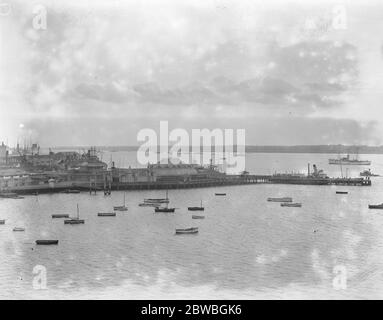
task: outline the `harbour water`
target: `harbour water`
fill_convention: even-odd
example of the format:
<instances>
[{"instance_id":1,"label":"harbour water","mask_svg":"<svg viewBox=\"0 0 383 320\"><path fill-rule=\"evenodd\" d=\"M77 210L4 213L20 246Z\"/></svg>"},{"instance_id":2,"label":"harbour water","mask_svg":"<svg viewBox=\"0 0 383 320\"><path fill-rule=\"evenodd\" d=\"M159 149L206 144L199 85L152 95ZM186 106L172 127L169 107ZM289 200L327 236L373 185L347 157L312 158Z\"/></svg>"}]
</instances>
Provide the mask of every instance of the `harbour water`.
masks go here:
<instances>
[{"instance_id":1,"label":"harbour water","mask_svg":"<svg viewBox=\"0 0 383 320\"><path fill-rule=\"evenodd\" d=\"M370 299L383 297L383 210L368 210L368 204L383 203L383 177L375 177L371 187L283 185L264 184L169 191L170 205L177 208L176 213L154 213L154 208L137 206L143 199L164 197L164 190L126 191L127 212L117 212L116 217L97 217L97 212L109 212L117 205L122 205L124 193L118 190L106 197L100 191L96 196L86 193L27 196L23 199L0 199L0 219L6 219L5 225L0 225L0 299L122 299L159 299L281 298L294 299L361 298ZM308 163L315 164L333 177L342 175L340 167L328 165L328 159L335 155L315 154L254 154L246 154L246 170L256 174L292 171L306 172ZM52 219L50 215L68 213L75 216L77 202L80 209L80 218L86 220L84 225L64 225L63 219ZM113 159L117 166L136 166L134 152L113 152ZM266 202L267 197L293 197L294 202L302 202L302 208L282 208L279 203ZM33 285L37 275L32 272L38 265L46 269L47 289L38 290ZM360 155L361 159L372 160L371 171L383 175L383 155ZM199 205L202 198L205 219L193 220L186 207ZM175 228L199 226L199 233L195 235L175 235ZM35 239L59 239L59 246L35 246ZM342 167L343 175L356 176L366 167ZM337 286L337 270L344 270L347 288ZM13 227L26 227L25 232L12 232ZM214 192L226 192L226 197L215 197ZM336 194L336 190L347 190L349 194ZM104 162L111 154L103 153Z\"/></svg>"}]
</instances>

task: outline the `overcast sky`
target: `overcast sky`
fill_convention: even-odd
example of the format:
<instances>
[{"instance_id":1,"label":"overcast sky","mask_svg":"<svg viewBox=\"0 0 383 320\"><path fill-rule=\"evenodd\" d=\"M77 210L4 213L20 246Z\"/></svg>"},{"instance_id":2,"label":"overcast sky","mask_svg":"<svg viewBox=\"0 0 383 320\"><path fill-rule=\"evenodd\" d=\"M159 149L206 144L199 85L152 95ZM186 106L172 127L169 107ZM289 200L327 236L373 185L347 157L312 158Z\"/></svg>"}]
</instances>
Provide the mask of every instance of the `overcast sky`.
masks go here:
<instances>
[{"instance_id":1,"label":"overcast sky","mask_svg":"<svg viewBox=\"0 0 383 320\"><path fill-rule=\"evenodd\" d=\"M84 145L137 145L137 132L142 128L159 129L159 120L168 120L170 128L245 128L247 144L276 145L313 144L383 144L382 115L383 87L383 5L369 0L368 6L361 1L238 1L205 0L143 1L61 1L38 1L47 9L47 29L33 28L33 19L37 14L35 2L0 0L0 139L13 144L25 138L37 141L43 146Z\"/></svg>"}]
</instances>

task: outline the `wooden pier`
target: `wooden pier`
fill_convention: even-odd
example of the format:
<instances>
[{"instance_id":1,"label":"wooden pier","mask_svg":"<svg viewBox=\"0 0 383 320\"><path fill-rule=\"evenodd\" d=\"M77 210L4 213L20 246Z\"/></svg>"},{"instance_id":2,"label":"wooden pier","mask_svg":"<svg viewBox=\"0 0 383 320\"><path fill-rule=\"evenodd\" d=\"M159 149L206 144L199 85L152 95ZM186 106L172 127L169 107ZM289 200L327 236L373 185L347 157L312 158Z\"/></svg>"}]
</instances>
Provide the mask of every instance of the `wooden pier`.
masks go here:
<instances>
[{"instance_id":1,"label":"wooden pier","mask_svg":"<svg viewBox=\"0 0 383 320\"><path fill-rule=\"evenodd\" d=\"M282 178L277 175L227 175L223 177L215 178L193 179L183 179L159 181L133 182L126 182L114 181L108 186L107 191L116 190L141 190L164 189L178 189L201 188L225 186L260 184L288 184L311 185L333 185L356 186L371 186L371 180L368 178L313 178L305 176L301 177ZM18 194L55 193L68 189L68 187L62 187L57 185L53 188L41 187L15 188L7 190L6 192L13 192ZM92 182L93 183L73 184L72 187L82 191L87 191L90 193L96 193L96 191L106 191L103 183L96 183Z\"/></svg>"}]
</instances>

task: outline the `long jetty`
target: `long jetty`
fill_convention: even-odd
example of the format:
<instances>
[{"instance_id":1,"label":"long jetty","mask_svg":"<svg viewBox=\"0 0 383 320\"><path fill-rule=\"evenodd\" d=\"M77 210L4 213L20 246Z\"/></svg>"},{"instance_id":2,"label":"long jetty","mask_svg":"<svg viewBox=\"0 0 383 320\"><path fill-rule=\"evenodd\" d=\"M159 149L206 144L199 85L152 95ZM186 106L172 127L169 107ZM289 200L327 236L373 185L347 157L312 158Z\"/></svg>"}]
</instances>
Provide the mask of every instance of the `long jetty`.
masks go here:
<instances>
[{"instance_id":1,"label":"long jetty","mask_svg":"<svg viewBox=\"0 0 383 320\"><path fill-rule=\"evenodd\" d=\"M223 178L202 179L198 180L159 181L143 182L125 182L115 181L109 186L111 190L141 190L164 189L176 189L201 188L223 186L245 185L256 184L276 184L323 185L366 186L371 186L371 180L368 178L318 178L305 176L303 177L281 177L277 175L253 175L248 174L244 175L227 175ZM81 183L77 184L72 184L71 187L57 185L53 187L40 185L21 188L10 188L0 191L0 198L2 193L32 194L53 193L64 192L69 189L74 189L89 192L89 183ZM101 182L92 186L92 191L103 191L106 185Z\"/></svg>"}]
</instances>

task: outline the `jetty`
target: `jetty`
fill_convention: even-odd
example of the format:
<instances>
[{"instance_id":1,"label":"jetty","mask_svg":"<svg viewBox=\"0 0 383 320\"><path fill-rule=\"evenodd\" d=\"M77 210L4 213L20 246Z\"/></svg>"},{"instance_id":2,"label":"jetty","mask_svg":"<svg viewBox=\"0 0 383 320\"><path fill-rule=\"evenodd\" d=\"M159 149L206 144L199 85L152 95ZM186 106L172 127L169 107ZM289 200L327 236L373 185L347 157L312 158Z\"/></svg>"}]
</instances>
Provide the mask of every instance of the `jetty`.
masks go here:
<instances>
[{"instance_id":1,"label":"jetty","mask_svg":"<svg viewBox=\"0 0 383 320\"><path fill-rule=\"evenodd\" d=\"M340 177L330 178L322 170L318 170L315 164L311 167L309 163L307 174L295 173L251 174L245 170L239 174L227 174L221 171L211 163L205 166L197 164L187 164L183 163L175 164L148 164L146 168L116 168L113 162L110 167L98 159L96 150L93 148L81 156L76 154L65 155L52 154L50 160L52 162L57 161L57 167L52 170L38 170L30 165L29 167L8 168L0 171L0 198L21 199L21 194L64 193L79 193L83 191L92 194L99 190L109 194L113 190L146 190L161 189L165 190L174 189L202 188L213 187L258 184L286 184L319 185L362 186L371 186L370 176L350 178ZM145 203L151 204L155 199L147 199ZM59 167L65 162L66 167ZM38 164L38 159L33 158Z\"/></svg>"}]
</instances>

